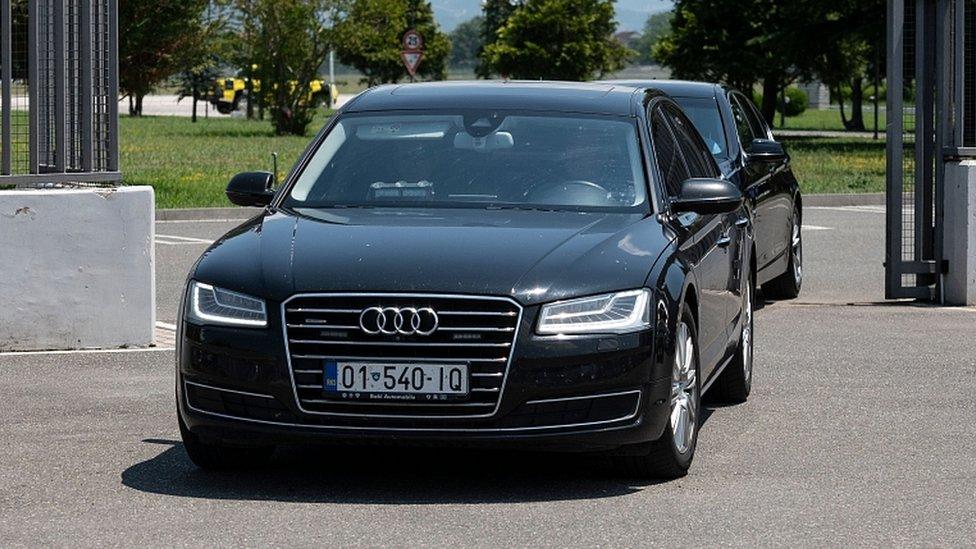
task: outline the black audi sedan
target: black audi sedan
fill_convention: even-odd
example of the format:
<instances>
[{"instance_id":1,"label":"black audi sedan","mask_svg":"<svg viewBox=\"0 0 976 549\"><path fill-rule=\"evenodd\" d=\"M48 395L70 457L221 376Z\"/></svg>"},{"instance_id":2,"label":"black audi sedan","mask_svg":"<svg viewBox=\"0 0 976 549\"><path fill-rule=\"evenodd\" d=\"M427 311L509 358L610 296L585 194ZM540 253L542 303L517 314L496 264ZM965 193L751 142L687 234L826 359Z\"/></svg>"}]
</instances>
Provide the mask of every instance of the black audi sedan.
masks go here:
<instances>
[{"instance_id":1,"label":"black audi sedan","mask_svg":"<svg viewBox=\"0 0 976 549\"><path fill-rule=\"evenodd\" d=\"M179 425L189 458L204 468L247 466L267 461L277 445L287 443L368 443L487 446L609 453L627 474L671 478L686 473L695 451L704 390L733 402L747 399L752 378L754 258L751 222L740 190L725 179L703 139L675 102L661 92L605 84L479 82L381 86L362 93L336 113L276 190L270 173L253 172L236 175L226 190L234 204L265 207L262 213L225 235L203 254L189 275L178 328L177 391Z\"/></svg>"},{"instance_id":2,"label":"black audi sedan","mask_svg":"<svg viewBox=\"0 0 976 549\"><path fill-rule=\"evenodd\" d=\"M619 80L606 83L660 90L672 97L683 109L698 129L726 177L738 185L745 195L754 223L758 271L756 277L765 297L777 299L790 299L798 296L802 285L802 199L797 180L792 172L790 158L782 144L776 141L770 128L751 100L740 92L719 84L673 80Z\"/></svg>"}]
</instances>

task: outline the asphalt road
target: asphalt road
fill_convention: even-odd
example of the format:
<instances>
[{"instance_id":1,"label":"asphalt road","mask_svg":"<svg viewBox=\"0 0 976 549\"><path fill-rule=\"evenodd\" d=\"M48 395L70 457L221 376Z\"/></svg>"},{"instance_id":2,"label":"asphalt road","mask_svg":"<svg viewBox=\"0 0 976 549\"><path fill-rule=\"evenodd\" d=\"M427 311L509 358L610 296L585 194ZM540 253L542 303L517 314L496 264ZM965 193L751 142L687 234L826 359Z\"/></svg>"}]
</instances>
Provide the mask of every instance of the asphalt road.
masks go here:
<instances>
[{"instance_id":1,"label":"asphalt road","mask_svg":"<svg viewBox=\"0 0 976 549\"><path fill-rule=\"evenodd\" d=\"M440 546L713 545L972 545L976 535L976 310L882 304L883 215L868 207L806 210L806 285L799 301L767 303L757 314L756 376L753 396L745 405L708 409L691 475L673 482L651 483L615 478L602 460L585 456L389 449L284 449L269 470L218 474L199 471L189 463L179 443L173 407L173 358L171 350L0 356L0 441L0 546L31 545L258 546L269 545L435 545ZM157 246L159 320L172 323L182 278L206 244L183 239L211 240L234 224L230 222L157 224Z\"/></svg>"}]
</instances>

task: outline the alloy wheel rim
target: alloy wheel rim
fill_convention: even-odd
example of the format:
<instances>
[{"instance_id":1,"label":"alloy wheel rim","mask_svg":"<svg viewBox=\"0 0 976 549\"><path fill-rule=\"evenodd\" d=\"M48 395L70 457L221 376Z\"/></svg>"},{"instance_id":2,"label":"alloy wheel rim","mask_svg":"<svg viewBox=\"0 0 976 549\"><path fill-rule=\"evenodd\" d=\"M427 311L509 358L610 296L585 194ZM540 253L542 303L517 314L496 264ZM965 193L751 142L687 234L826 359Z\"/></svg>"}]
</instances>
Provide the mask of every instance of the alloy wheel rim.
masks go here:
<instances>
[{"instance_id":1,"label":"alloy wheel rim","mask_svg":"<svg viewBox=\"0 0 976 549\"><path fill-rule=\"evenodd\" d=\"M795 215L793 226L791 243L793 268L795 281L798 287L802 280L802 245L801 230L799 222Z\"/></svg>"},{"instance_id":2,"label":"alloy wheel rim","mask_svg":"<svg viewBox=\"0 0 976 549\"><path fill-rule=\"evenodd\" d=\"M745 380L748 384L751 380L753 352L753 308L751 290L751 283L747 282L745 290L744 317L744 324L742 332L742 345L743 353L742 360Z\"/></svg>"},{"instance_id":3,"label":"alloy wheel rim","mask_svg":"<svg viewBox=\"0 0 976 549\"><path fill-rule=\"evenodd\" d=\"M698 407L699 409L697 374L695 366L695 346L687 323L681 322L677 328L676 349L672 375L672 383L670 413L670 421L675 448L682 454L688 452L691 447L697 425Z\"/></svg>"}]
</instances>

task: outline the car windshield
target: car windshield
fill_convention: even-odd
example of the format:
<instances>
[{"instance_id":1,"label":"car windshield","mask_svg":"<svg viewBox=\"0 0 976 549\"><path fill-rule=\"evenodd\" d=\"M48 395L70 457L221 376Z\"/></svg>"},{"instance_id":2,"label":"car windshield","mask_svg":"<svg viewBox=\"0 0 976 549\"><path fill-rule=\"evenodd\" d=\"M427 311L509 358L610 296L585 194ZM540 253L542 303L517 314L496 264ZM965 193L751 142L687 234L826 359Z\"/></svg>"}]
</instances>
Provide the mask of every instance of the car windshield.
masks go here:
<instances>
[{"instance_id":1,"label":"car windshield","mask_svg":"<svg viewBox=\"0 0 976 549\"><path fill-rule=\"evenodd\" d=\"M302 171L282 205L291 208L366 207L438 207L556 209L595 211L647 208L645 175L634 118L561 114L521 114L496 111L463 111L444 114L390 113L345 115L329 132Z\"/></svg>"},{"instance_id":2,"label":"car windshield","mask_svg":"<svg viewBox=\"0 0 976 549\"><path fill-rule=\"evenodd\" d=\"M713 156L720 159L727 159L728 149L726 137L717 101L712 98L699 98L675 97L676 101L691 120L703 138Z\"/></svg>"}]
</instances>

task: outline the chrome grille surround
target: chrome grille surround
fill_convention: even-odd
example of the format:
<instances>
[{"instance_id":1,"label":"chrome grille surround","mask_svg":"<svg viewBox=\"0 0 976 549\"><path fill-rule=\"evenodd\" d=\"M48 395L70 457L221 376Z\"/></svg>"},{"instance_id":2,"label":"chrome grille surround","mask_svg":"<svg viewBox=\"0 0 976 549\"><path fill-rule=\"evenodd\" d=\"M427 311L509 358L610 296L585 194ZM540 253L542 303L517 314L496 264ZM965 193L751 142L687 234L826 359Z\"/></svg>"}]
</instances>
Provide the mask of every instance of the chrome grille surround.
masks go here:
<instances>
[{"instance_id":1,"label":"chrome grille surround","mask_svg":"<svg viewBox=\"0 0 976 549\"><path fill-rule=\"evenodd\" d=\"M395 419L466 419L494 417L500 408L521 325L523 309L515 300L507 297L428 293L304 293L291 296L281 304L282 331L288 370L297 407L302 413L319 416ZM295 362L326 359L431 363L443 362L468 363L472 383L471 394L494 396L493 402L454 402L424 403L387 401L375 402L304 398L300 391L314 390L321 386L324 366L314 368L296 367ZM353 307L295 307L300 300L338 301L345 300L366 300L382 305L396 300L409 302L419 307L437 302L468 302L474 307L462 308L439 305L433 307L443 319L438 332L465 334L509 334L508 339L501 341L465 343L433 342L426 336L410 342L383 340L369 334L361 334L357 319L360 311L372 305ZM364 354L355 349L362 348L394 349L425 346L433 348L479 350L508 348L507 355L488 358L476 357L387 356L383 353ZM466 315L513 319L515 324L503 326L451 326L449 319L462 317ZM351 321L338 324L313 322L289 323L289 314L348 314ZM309 329L344 332L360 336L359 340L306 339L289 330L301 331ZM293 347L306 345L333 346L352 348L342 354L326 352L316 354L294 352ZM487 372L475 372L472 363L489 364L495 368ZM496 387L474 387L475 379L498 383ZM299 383L297 376L317 376L318 383ZM478 308L492 305L509 307L507 311L483 310ZM475 413L459 413L465 409L479 411Z\"/></svg>"}]
</instances>

